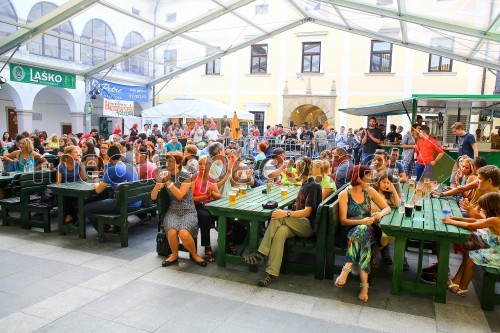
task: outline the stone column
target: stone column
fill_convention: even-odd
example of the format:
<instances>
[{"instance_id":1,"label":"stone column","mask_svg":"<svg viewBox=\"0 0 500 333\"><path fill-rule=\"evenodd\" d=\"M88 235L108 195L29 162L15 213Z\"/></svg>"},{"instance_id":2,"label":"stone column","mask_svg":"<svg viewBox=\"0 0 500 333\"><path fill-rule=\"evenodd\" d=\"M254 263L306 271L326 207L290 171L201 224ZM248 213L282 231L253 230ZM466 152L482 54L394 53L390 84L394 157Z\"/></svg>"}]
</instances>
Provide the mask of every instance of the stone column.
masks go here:
<instances>
[{"instance_id":1,"label":"stone column","mask_svg":"<svg viewBox=\"0 0 500 333\"><path fill-rule=\"evenodd\" d=\"M84 131L84 123L85 119L83 111L82 113L71 113L71 117L72 133L76 134L77 133L83 133Z\"/></svg>"},{"instance_id":2,"label":"stone column","mask_svg":"<svg viewBox=\"0 0 500 333\"><path fill-rule=\"evenodd\" d=\"M33 111L31 110L15 110L17 111L18 131L20 133L24 131L28 131L30 134L33 130L33 122L32 124Z\"/></svg>"}]
</instances>

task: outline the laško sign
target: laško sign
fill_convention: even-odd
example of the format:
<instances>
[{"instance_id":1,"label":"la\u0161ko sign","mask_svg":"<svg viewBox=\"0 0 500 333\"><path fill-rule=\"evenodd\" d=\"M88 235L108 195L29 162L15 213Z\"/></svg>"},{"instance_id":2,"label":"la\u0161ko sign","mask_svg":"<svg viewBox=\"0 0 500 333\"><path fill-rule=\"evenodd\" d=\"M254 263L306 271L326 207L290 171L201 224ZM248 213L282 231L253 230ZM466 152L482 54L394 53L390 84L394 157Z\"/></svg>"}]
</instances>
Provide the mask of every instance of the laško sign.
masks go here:
<instances>
[{"instance_id":1,"label":"la\u0161ko sign","mask_svg":"<svg viewBox=\"0 0 500 333\"><path fill-rule=\"evenodd\" d=\"M75 89L76 79L76 75L72 74L49 70L36 67L13 64L9 64L10 68L10 80L14 82L19 82L36 84L57 87L62 88Z\"/></svg>"}]
</instances>

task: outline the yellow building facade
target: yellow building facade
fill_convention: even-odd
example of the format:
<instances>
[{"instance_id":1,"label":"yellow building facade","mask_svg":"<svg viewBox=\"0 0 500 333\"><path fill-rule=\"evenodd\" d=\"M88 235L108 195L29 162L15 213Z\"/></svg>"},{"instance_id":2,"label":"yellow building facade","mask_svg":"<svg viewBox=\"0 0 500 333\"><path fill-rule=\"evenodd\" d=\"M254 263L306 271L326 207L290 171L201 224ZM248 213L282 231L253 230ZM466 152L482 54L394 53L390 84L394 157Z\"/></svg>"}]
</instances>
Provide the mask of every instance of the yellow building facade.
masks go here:
<instances>
[{"instance_id":1,"label":"yellow building facade","mask_svg":"<svg viewBox=\"0 0 500 333\"><path fill-rule=\"evenodd\" d=\"M495 76L479 67L455 61L451 62L451 71L429 71L430 54L394 45L388 61L385 57L384 62L390 61L388 72L371 71L372 40L365 37L308 23L258 43L267 45L267 73L251 74L251 46L224 57L220 61L220 74L207 75L205 66L201 66L172 79L157 97L156 103L160 103L181 96L202 97L222 102L234 107L252 112L260 112L263 117L264 126L282 123L286 127L306 122L312 126L328 121L329 126L338 128L342 125L354 128L365 126L366 118L348 115L338 111L342 108L409 97L414 93L445 94L490 94L494 92ZM304 43L320 43L319 72L303 72ZM405 116L391 116L386 122L409 127L409 122Z\"/></svg>"}]
</instances>

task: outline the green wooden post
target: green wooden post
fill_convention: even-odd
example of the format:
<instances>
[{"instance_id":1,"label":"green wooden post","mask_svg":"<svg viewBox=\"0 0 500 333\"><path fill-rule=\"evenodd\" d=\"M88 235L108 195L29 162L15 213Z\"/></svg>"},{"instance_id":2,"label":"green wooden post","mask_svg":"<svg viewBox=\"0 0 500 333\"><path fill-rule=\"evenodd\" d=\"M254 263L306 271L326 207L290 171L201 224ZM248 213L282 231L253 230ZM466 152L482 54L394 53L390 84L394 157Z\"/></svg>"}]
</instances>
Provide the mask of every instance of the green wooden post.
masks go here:
<instances>
[{"instance_id":1,"label":"green wooden post","mask_svg":"<svg viewBox=\"0 0 500 333\"><path fill-rule=\"evenodd\" d=\"M259 220L257 219L252 219L250 222L250 238L249 247L250 253L253 253L257 251L258 247L258 232ZM252 272L257 272L258 270L258 266L256 265L249 265L249 271Z\"/></svg>"},{"instance_id":2,"label":"green wooden post","mask_svg":"<svg viewBox=\"0 0 500 333\"><path fill-rule=\"evenodd\" d=\"M227 219L225 215L222 214L218 216L218 247L217 262L218 266L225 267L226 267L226 243L227 223Z\"/></svg>"},{"instance_id":3,"label":"green wooden post","mask_svg":"<svg viewBox=\"0 0 500 333\"><path fill-rule=\"evenodd\" d=\"M62 195L58 195L58 234L60 235L64 235L66 234L65 229L66 229L64 223L65 219L64 214L65 209L64 202L64 198Z\"/></svg>"},{"instance_id":4,"label":"green wooden post","mask_svg":"<svg viewBox=\"0 0 500 333\"><path fill-rule=\"evenodd\" d=\"M405 238L401 235L396 235L394 255L393 278L391 290L391 294L400 295L401 293L402 280L403 268L403 264L405 253Z\"/></svg>"},{"instance_id":5,"label":"green wooden post","mask_svg":"<svg viewBox=\"0 0 500 333\"><path fill-rule=\"evenodd\" d=\"M79 233L79 238L81 239L85 239L86 237L86 226L84 212L83 210L84 204L85 199L81 196L79 196L78 199L78 206L79 210L78 213Z\"/></svg>"},{"instance_id":6,"label":"green wooden post","mask_svg":"<svg viewBox=\"0 0 500 333\"><path fill-rule=\"evenodd\" d=\"M412 125L416 122L416 118L418 102L416 101L419 101L415 98L413 98L412 103L412 108L411 125Z\"/></svg>"},{"instance_id":7,"label":"green wooden post","mask_svg":"<svg viewBox=\"0 0 500 333\"><path fill-rule=\"evenodd\" d=\"M449 255L450 249L450 242L448 238L444 238L440 241L440 245L438 261L438 270L437 274L438 274L436 286L437 290L436 291L435 301L441 303L446 303L446 294L447 292L446 283L448 279Z\"/></svg>"}]
</instances>

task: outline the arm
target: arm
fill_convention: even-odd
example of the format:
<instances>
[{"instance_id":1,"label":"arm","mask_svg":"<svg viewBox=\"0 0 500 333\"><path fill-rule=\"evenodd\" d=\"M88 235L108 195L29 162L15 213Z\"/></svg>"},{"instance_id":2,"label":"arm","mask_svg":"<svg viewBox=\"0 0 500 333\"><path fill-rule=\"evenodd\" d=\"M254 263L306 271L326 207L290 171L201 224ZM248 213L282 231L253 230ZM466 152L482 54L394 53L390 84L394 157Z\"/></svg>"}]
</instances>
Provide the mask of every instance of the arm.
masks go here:
<instances>
[{"instance_id":1,"label":"arm","mask_svg":"<svg viewBox=\"0 0 500 333\"><path fill-rule=\"evenodd\" d=\"M431 162L431 166L432 164L433 166L444 156L444 152L440 152L437 156L433 162Z\"/></svg>"},{"instance_id":2,"label":"arm","mask_svg":"<svg viewBox=\"0 0 500 333\"><path fill-rule=\"evenodd\" d=\"M102 193L106 188L107 188L108 184L104 182L99 182L101 183L97 183L94 185L95 191L98 194Z\"/></svg>"},{"instance_id":3,"label":"arm","mask_svg":"<svg viewBox=\"0 0 500 333\"><path fill-rule=\"evenodd\" d=\"M472 222L458 221L454 219L448 218L443 218L443 223L453 225L471 230L482 229L494 226L498 223L499 219L498 217L490 217L492 218L488 218L479 220L475 220L475 222Z\"/></svg>"},{"instance_id":4,"label":"arm","mask_svg":"<svg viewBox=\"0 0 500 333\"><path fill-rule=\"evenodd\" d=\"M87 179L87 175L84 164L80 162L79 165L79 170L80 178L84 181L88 180Z\"/></svg>"},{"instance_id":5,"label":"arm","mask_svg":"<svg viewBox=\"0 0 500 333\"><path fill-rule=\"evenodd\" d=\"M463 192L477 188L479 184L478 181L475 181L468 184L462 186L458 186L455 188L448 191L442 193L443 196L448 196L463 193ZM438 192L436 191L431 192L434 194L438 194Z\"/></svg>"},{"instance_id":6,"label":"arm","mask_svg":"<svg viewBox=\"0 0 500 333\"><path fill-rule=\"evenodd\" d=\"M152 200L156 200L158 196L159 191L165 186L165 184L161 182L157 182L151 193L151 198Z\"/></svg>"},{"instance_id":7,"label":"arm","mask_svg":"<svg viewBox=\"0 0 500 333\"><path fill-rule=\"evenodd\" d=\"M168 187L167 188L177 200L181 200L187 193L191 187L192 186L194 186L194 182L193 184L190 180L187 180L182 183L181 184L180 188L177 188L174 184L174 183L169 180L164 184Z\"/></svg>"},{"instance_id":8,"label":"arm","mask_svg":"<svg viewBox=\"0 0 500 333\"><path fill-rule=\"evenodd\" d=\"M62 173L58 170L60 169L57 169L56 174L56 183L58 183L58 184L62 183Z\"/></svg>"},{"instance_id":9,"label":"arm","mask_svg":"<svg viewBox=\"0 0 500 333\"><path fill-rule=\"evenodd\" d=\"M343 190L339 195L338 199L340 220L341 225L345 226L366 225L372 225L375 220L373 217L367 217L363 219L359 220L360 219L348 219L347 216L347 209L348 201L347 190Z\"/></svg>"},{"instance_id":10,"label":"arm","mask_svg":"<svg viewBox=\"0 0 500 333\"><path fill-rule=\"evenodd\" d=\"M399 174L399 179L400 183L403 183L407 181L407 176L405 172L403 172Z\"/></svg>"},{"instance_id":11,"label":"arm","mask_svg":"<svg viewBox=\"0 0 500 333\"><path fill-rule=\"evenodd\" d=\"M4 155L4 161L9 162L18 162L19 160L20 150L18 150L6 155Z\"/></svg>"},{"instance_id":12,"label":"arm","mask_svg":"<svg viewBox=\"0 0 500 333\"><path fill-rule=\"evenodd\" d=\"M305 207L305 208L301 210L291 211L290 213L290 217L297 218L308 218L310 215L312 211L312 207L308 206ZM272 216L270 216L274 219L278 219L282 218L287 217L288 211L283 210L279 209L277 209L272 212Z\"/></svg>"},{"instance_id":13,"label":"arm","mask_svg":"<svg viewBox=\"0 0 500 333\"><path fill-rule=\"evenodd\" d=\"M323 188L322 191L322 201L323 201L331 194L333 189L331 188Z\"/></svg>"},{"instance_id":14,"label":"arm","mask_svg":"<svg viewBox=\"0 0 500 333\"><path fill-rule=\"evenodd\" d=\"M48 163L46 159L41 155L37 153L34 153L33 157L38 163L38 164L35 168L35 170L41 170L43 164L47 164Z\"/></svg>"},{"instance_id":15,"label":"arm","mask_svg":"<svg viewBox=\"0 0 500 333\"><path fill-rule=\"evenodd\" d=\"M367 135L369 136L371 140L378 144L380 144L382 140L374 137L369 131L367 131Z\"/></svg>"},{"instance_id":16,"label":"arm","mask_svg":"<svg viewBox=\"0 0 500 333\"><path fill-rule=\"evenodd\" d=\"M361 144L363 144L364 145L367 141L368 136L367 135L367 131L365 128L363 136L361 140Z\"/></svg>"},{"instance_id":17,"label":"arm","mask_svg":"<svg viewBox=\"0 0 500 333\"><path fill-rule=\"evenodd\" d=\"M377 220L379 220L384 216L390 213L391 209L386 202L375 189L371 187L367 189L371 199L377 206L381 211L377 213L372 216ZM393 194L394 198L399 198L399 197L396 191L394 189Z\"/></svg>"},{"instance_id":18,"label":"arm","mask_svg":"<svg viewBox=\"0 0 500 333\"><path fill-rule=\"evenodd\" d=\"M479 154L477 143L475 143L471 144L471 145L474 151L474 158L478 157L478 152Z\"/></svg>"}]
</instances>

